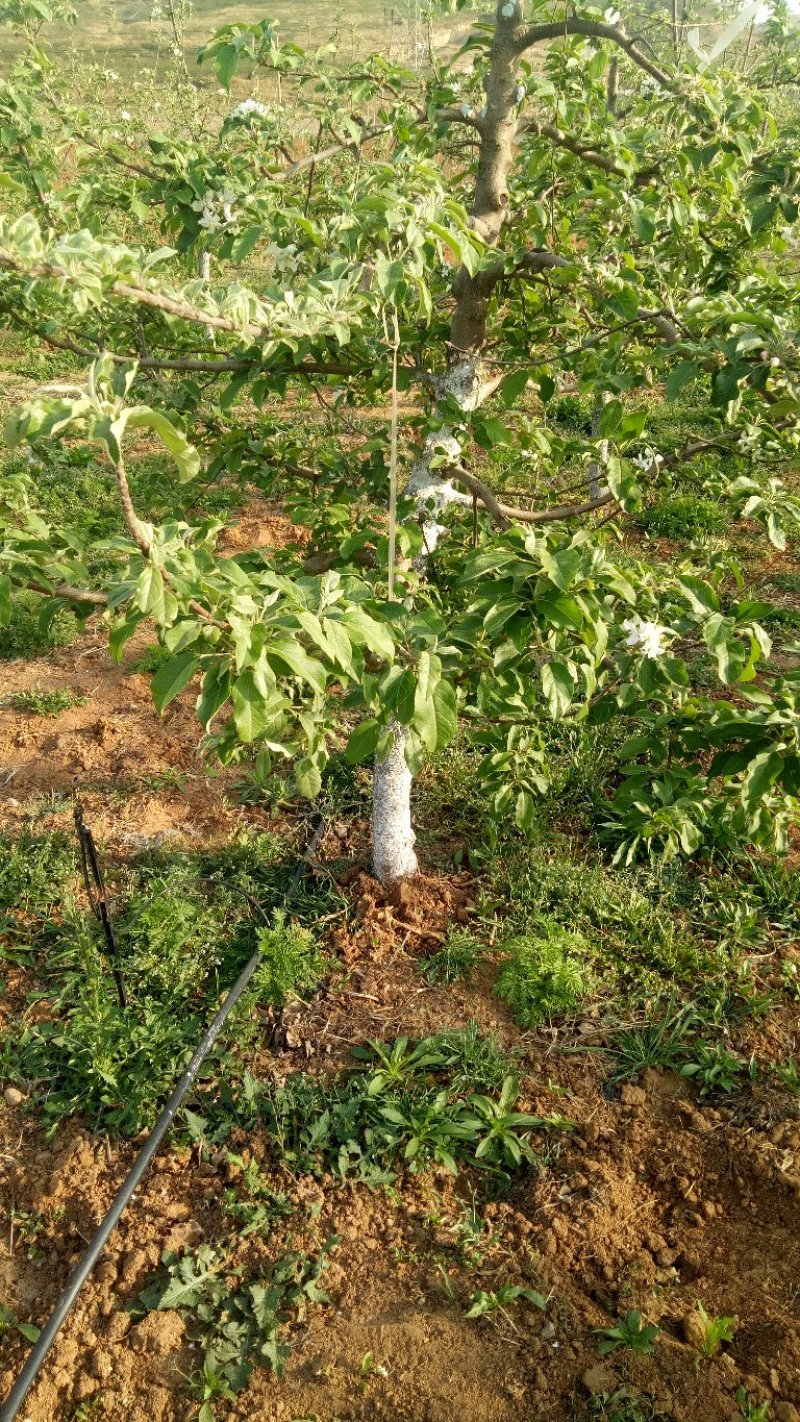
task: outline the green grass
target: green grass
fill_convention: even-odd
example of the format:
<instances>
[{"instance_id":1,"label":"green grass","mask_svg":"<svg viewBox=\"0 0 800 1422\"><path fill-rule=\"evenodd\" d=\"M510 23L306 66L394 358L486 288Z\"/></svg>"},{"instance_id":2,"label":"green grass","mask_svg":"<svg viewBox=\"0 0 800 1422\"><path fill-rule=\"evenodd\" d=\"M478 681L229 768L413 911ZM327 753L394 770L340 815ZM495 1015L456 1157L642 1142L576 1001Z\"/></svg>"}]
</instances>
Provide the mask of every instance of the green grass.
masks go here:
<instances>
[{"instance_id":1,"label":"green grass","mask_svg":"<svg viewBox=\"0 0 800 1422\"><path fill-rule=\"evenodd\" d=\"M80 624L74 613L68 609L60 609L53 615L47 599L31 592L21 592L14 595L11 606L11 616L7 625L0 625L0 660L33 660L47 655L58 648L70 646L80 633Z\"/></svg>"},{"instance_id":2,"label":"green grass","mask_svg":"<svg viewBox=\"0 0 800 1422\"><path fill-rule=\"evenodd\" d=\"M224 853L148 856L118 875L108 874L119 947L119 965L129 998L128 1008L121 1009L94 920L76 899L79 873L73 842L58 837L28 838L3 846L0 858L0 960L25 961L32 970L31 1000L37 1004L34 1021L23 1010L5 1037L0 1054L0 1071L7 1080L25 1084L33 1104L51 1128L64 1116L82 1113L91 1126L133 1135L152 1120L156 1107L181 1070L224 993L258 945L265 949L264 967L248 991L204 1070L208 1080L236 1070L238 1055L258 1039L261 1004L278 1005L292 993L310 992L326 966L308 930L273 916L289 886L296 858L282 843L262 835L233 843ZM303 883L292 900L292 919L307 924L340 904L335 892L325 881Z\"/></svg>"},{"instance_id":3,"label":"green grass","mask_svg":"<svg viewBox=\"0 0 800 1422\"><path fill-rule=\"evenodd\" d=\"M407 43L408 23L392 26L392 13L402 16L406 0L304 0L302 7L288 0L273 0L264 12L238 0L195 0L194 11L186 27L186 55L192 73L197 50L221 25L252 22L266 16L279 22L281 37L313 50L331 37L339 22L344 60L371 48L385 49L391 35L397 47ZM40 37L63 56L74 48L83 63L90 61L132 77L154 66L163 73L171 62L171 31L166 23L150 24L150 5L132 7L128 0L78 0L79 20L77 27L48 26ZM215 89L216 79L211 66L199 71L200 80ZM17 46L8 43L9 56Z\"/></svg>"},{"instance_id":4,"label":"green grass","mask_svg":"<svg viewBox=\"0 0 800 1422\"><path fill-rule=\"evenodd\" d=\"M77 694L68 690L57 690L49 692L39 688L14 693L9 696L4 704L19 712L28 713L45 717L56 717L64 711L84 704L84 698Z\"/></svg>"}]
</instances>

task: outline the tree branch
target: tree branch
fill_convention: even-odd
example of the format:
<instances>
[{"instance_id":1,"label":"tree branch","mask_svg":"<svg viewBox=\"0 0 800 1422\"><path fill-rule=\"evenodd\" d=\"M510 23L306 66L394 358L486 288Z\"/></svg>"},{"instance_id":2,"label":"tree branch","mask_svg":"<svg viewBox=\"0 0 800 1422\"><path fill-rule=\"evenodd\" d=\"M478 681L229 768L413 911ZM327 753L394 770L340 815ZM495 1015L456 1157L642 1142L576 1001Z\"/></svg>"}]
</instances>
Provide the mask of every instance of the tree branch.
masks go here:
<instances>
[{"instance_id":1,"label":"tree branch","mask_svg":"<svg viewBox=\"0 0 800 1422\"><path fill-rule=\"evenodd\" d=\"M465 105L461 107L449 107L436 111L436 123L459 123L475 129L479 134L483 132L483 122L480 116L472 107Z\"/></svg>"},{"instance_id":2,"label":"tree branch","mask_svg":"<svg viewBox=\"0 0 800 1422\"><path fill-rule=\"evenodd\" d=\"M457 481L465 485L477 498L480 504L492 515L499 527L508 528L510 520L506 515L506 511L491 490L484 482L461 467L452 470L451 477Z\"/></svg>"},{"instance_id":3,"label":"tree branch","mask_svg":"<svg viewBox=\"0 0 800 1422\"><path fill-rule=\"evenodd\" d=\"M107 606L108 600L107 595L98 591L81 589L68 584L57 584L52 587L34 580L29 580L24 584L27 590L52 598L61 598L69 601L81 603L88 603L100 608Z\"/></svg>"},{"instance_id":4,"label":"tree branch","mask_svg":"<svg viewBox=\"0 0 800 1422\"><path fill-rule=\"evenodd\" d=\"M615 25L583 19L576 16L566 16L559 21L528 26L518 31L514 39L515 51L520 54L539 42L577 35L589 38L605 39L617 44L633 61L663 87L669 89L674 87L672 78L638 49L642 41L637 37L631 37Z\"/></svg>"},{"instance_id":5,"label":"tree branch","mask_svg":"<svg viewBox=\"0 0 800 1422\"><path fill-rule=\"evenodd\" d=\"M552 124L531 119L520 120L517 130L518 135L529 133L548 139L557 146L570 152L584 161L610 174L630 180L630 175L610 159L595 149L583 146L576 140Z\"/></svg>"}]
</instances>

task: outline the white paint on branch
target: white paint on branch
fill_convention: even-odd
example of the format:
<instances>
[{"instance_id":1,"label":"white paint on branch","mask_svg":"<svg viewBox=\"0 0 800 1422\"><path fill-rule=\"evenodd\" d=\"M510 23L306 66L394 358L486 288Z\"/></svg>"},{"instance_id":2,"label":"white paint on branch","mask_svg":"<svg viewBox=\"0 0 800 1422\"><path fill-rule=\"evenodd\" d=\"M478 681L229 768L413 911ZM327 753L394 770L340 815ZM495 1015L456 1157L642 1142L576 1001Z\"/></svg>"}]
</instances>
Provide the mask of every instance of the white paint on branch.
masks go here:
<instances>
[{"instance_id":1,"label":"white paint on branch","mask_svg":"<svg viewBox=\"0 0 800 1422\"><path fill-rule=\"evenodd\" d=\"M447 529L436 518L451 504L472 507L472 495L456 489L447 474L448 468L461 463L462 451L460 444L448 427L428 435L421 458L414 463L405 491L406 495L415 498L425 546L416 566L422 570ZM437 399L453 398L465 413L477 410L496 387L497 381L485 380L479 358L471 356L451 364L443 374L434 378L433 385Z\"/></svg>"},{"instance_id":2,"label":"white paint on branch","mask_svg":"<svg viewBox=\"0 0 800 1422\"><path fill-rule=\"evenodd\" d=\"M373 787L373 867L377 878L385 885L417 873L418 864L414 848L415 837L411 823L411 806L410 801L412 776L405 759L404 749L407 733L406 729L396 723L392 723L393 743L388 756L382 761L375 761Z\"/></svg>"},{"instance_id":3,"label":"white paint on branch","mask_svg":"<svg viewBox=\"0 0 800 1422\"><path fill-rule=\"evenodd\" d=\"M406 729L393 722L393 745L387 758L374 764L373 789L373 867L377 878L385 884L414 875L418 869L411 818L411 796L412 776L405 759ZM414 464L404 492L415 500L424 540L423 550L417 561L417 568L423 572L441 537L448 530L437 518L451 503L472 507L472 496L455 488L447 470L461 463L462 451L458 439L448 427L428 435L421 457ZM470 357L451 364L444 374L434 378L434 391L437 399L454 398L464 412L476 410L496 387L497 381L484 379L479 359Z\"/></svg>"}]
</instances>

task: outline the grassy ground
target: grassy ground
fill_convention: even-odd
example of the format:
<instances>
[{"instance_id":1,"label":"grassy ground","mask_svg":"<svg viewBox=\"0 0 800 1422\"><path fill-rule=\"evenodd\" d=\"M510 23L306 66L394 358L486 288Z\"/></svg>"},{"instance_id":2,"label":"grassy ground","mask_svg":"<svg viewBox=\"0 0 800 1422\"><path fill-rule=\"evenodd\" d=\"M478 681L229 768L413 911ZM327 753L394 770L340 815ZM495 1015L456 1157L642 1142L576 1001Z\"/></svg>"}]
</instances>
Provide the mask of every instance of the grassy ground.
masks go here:
<instances>
[{"instance_id":1,"label":"grassy ground","mask_svg":"<svg viewBox=\"0 0 800 1422\"><path fill-rule=\"evenodd\" d=\"M526 840L507 825L488 836L472 751L462 742L420 775L414 812L426 874L411 890L387 897L368 875L369 772L334 760L322 791L327 830L316 863L283 915L283 900L309 827L285 780L242 771L212 778L198 763L190 692L157 722L147 688L160 654L144 641L112 669L97 631L83 631L69 612L42 623L42 600L26 594L0 634L0 1021L2 1212L6 1249L0 1257L1 1394L50 1308L205 1023L256 945L265 961L62 1338L25 1411L31 1422L346 1419L350 1422L512 1422L796 1422L800 1412L800 1056L800 877L795 850L784 863L745 853L682 865L614 869L599 832L620 767L620 739L613 730L554 729L548 748L552 781ZM669 490L617 533L628 553L665 564L677 549L738 554L749 594L767 593L784 628L800 622L800 568L791 553L778 560L725 521L702 469L679 495ZM42 511L91 527L98 543L123 531L108 473L91 451L72 445L52 457L37 478ZM83 887L70 816L78 798L98 835L129 1003L122 1008ZM237 549L280 545L293 531L265 490L218 481L198 502L233 523ZM130 468L136 508L158 521L177 508L164 464L143 446ZM697 410L679 403L653 411L652 440L668 454L696 427ZM64 359L9 351L18 381L64 372ZM315 460L328 440L319 415L302 409L302 441ZM567 397L552 410L562 428L588 428L587 403ZM352 441L375 432L354 414Z\"/></svg>"},{"instance_id":2,"label":"grassy ground","mask_svg":"<svg viewBox=\"0 0 800 1422\"><path fill-rule=\"evenodd\" d=\"M311 48L326 42L338 27L343 39L344 53L392 47L396 53L406 53L410 32L405 6L384 0L305 0L302 5L276 0L263 10L244 3L227 3L223 0L198 0L184 32L190 65L197 49L219 26L268 17L281 23L281 37ZM78 27L49 27L42 35L61 53L74 46L83 62L91 60L112 67L125 78L134 78L143 69L164 62L174 38L166 21L150 22L151 5L123 0L80 0Z\"/></svg>"}]
</instances>

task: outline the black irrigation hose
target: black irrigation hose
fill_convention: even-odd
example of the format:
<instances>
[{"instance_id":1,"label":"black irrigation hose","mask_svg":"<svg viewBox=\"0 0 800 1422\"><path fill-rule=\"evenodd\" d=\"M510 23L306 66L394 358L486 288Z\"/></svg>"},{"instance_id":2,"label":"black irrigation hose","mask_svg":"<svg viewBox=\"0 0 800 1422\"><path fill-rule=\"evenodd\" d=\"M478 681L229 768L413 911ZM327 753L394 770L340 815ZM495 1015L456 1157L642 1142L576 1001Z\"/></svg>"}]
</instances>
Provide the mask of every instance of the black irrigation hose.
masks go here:
<instances>
[{"instance_id":1,"label":"black irrigation hose","mask_svg":"<svg viewBox=\"0 0 800 1422\"><path fill-rule=\"evenodd\" d=\"M118 948L107 904L104 882L97 855L92 832L84 822L82 805L76 804L74 812L74 822L80 846L83 874L87 895L92 912L101 924L113 975L121 1007L125 1009L127 1005L126 995L118 961Z\"/></svg>"},{"instance_id":2,"label":"black irrigation hose","mask_svg":"<svg viewBox=\"0 0 800 1422\"><path fill-rule=\"evenodd\" d=\"M260 963L262 954L257 950L248 962L208 1028L160 1114L155 1125L82 1257L71 1274L52 1314L42 1331L0 1412L0 1422L13 1422L17 1415L78 1295L133 1194L146 1172L160 1144L170 1128L181 1104L194 1082L203 1062ZM321 818L283 899L284 906L290 902L306 866L312 858L324 832L324 822Z\"/></svg>"}]
</instances>

